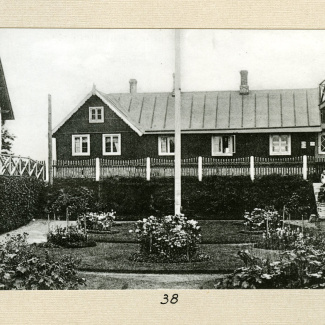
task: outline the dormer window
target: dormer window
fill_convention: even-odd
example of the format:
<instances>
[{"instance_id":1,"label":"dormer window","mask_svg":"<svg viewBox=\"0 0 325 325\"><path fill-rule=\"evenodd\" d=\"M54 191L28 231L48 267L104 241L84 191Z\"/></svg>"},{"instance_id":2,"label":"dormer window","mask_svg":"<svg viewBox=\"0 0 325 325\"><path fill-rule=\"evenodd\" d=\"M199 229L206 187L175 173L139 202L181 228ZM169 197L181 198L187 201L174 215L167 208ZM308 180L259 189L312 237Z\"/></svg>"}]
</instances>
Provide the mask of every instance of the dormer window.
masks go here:
<instances>
[{"instance_id":1,"label":"dormer window","mask_svg":"<svg viewBox=\"0 0 325 325\"><path fill-rule=\"evenodd\" d=\"M89 107L89 123L103 123L104 121L104 108L102 107Z\"/></svg>"}]
</instances>

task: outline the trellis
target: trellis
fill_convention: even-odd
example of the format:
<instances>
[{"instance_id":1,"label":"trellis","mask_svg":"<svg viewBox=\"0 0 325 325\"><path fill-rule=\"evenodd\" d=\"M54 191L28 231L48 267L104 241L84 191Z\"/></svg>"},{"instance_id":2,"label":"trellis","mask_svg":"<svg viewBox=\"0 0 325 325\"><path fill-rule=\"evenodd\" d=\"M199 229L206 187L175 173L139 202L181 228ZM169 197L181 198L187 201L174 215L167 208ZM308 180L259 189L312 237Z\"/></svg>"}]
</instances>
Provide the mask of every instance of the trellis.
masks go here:
<instances>
[{"instance_id":1,"label":"trellis","mask_svg":"<svg viewBox=\"0 0 325 325\"><path fill-rule=\"evenodd\" d=\"M45 180L46 174L45 161L37 161L32 159L28 157L24 157L4 154L0 154L0 175L9 176L23 176L36 177L37 179L41 179Z\"/></svg>"}]
</instances>

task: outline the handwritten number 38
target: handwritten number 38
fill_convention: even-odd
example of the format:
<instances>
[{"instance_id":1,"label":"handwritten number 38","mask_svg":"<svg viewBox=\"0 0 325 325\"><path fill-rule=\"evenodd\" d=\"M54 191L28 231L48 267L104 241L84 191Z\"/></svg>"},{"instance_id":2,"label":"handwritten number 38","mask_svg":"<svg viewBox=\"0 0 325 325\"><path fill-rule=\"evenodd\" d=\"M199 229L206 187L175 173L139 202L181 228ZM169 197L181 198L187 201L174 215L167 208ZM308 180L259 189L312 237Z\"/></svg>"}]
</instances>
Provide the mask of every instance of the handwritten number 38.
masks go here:
<instances>
[{"instance_id":1,"label":"handwritten number 38","mask_svg":"<svg viewBox=\"0 0 325 325\"><path fill-rule=\"evenodd\" d=\"M162 298L166 301L164 302L159 302L162 304L168 304L166 303L170 302L172 304L176 304L178 301L178 294L173 294L172 298L169 300L171 301L169 301L168 296L167 294L164 294L164 298Z\"/></svg>"}]
</instances>

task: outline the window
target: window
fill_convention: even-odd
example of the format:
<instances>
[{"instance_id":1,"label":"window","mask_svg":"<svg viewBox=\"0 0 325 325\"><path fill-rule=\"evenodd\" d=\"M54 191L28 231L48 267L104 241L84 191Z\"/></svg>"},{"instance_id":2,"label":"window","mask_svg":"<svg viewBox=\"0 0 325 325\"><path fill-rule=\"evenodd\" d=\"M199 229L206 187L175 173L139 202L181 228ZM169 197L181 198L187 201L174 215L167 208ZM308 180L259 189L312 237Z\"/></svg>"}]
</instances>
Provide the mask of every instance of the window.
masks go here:
<instances>
[{"instance_id":1,"label":"window","mask_svg":"<svg viewBox=\"0 0 325 325\"><path fill-rule=\"evenodd\" d=\"M279 134L275 135L270 135L270 155L291 155L291 136L286 134Z\"/></svg>"},{"instance_id":2,"label":"window","mask_svg":"<svg viewBox=\"0 0 325 325\"><path fill-rule=\"evenodd\" d=\"M90 155L90 136L88 135L72 135L72 155L75 156Z\"/></svg>"},{"instance_id":3,"label":"window","mask_svg":"<svg viewBox=\"0 0 325 325\"><path fill-rule=\"evenodd\" d=\"M100 123L104 122L104 108L102 107L89 107L89 122L92 123Z\"/></svg>"},{"instance_id":4,"label":"window","mask_svg":"<svg viewBox=\"0 0 325 325\"><path fill-rule=\"evenodd\" d=\"M319 136L319 154L325 154L325 133L320 133Z\"/></svg>"},{"instance_id":5,"label":"window","mask_svg":"<svg viewBox=\"0 0 325 325\"><path fill-rule=\"evenodd\" d=\"M162 136L158 138L158 154L161 155L174 155L175 151L175 149L174 136Z\"/></svg>"},{"instance_id":6,"label":"window","mask_svg":"<svg viewBox=\"0 0 325 325\"><path fill-rule=\"evenodd\" d=\"M103 137L103 155L121 155L121 135L119 134L104 134Z\"/></svg>"},{"instance_id":7,"label":"window","mask_svg":"<svg viewBox=\"0 0 325 325\"><path fill-rule=\"evenodd\" d=\"M235 151L235 136L233 135L221 135L219 136L212 136L212 156L232 156Z\"/></svg>"}]
</instances>

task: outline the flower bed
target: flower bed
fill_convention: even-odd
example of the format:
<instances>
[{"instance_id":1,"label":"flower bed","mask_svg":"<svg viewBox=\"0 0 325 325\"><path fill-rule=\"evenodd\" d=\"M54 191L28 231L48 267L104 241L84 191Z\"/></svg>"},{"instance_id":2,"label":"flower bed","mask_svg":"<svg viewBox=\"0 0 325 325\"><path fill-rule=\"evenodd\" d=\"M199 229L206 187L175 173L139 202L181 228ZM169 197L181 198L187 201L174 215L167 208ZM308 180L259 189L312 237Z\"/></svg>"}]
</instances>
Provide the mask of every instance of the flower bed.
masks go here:
<instances>
[{"instance_id":1,"label":"flower bed","mask_svg":"<svg viewBox=\"0 0 325 325\"><path fill-rule=\"evenodd\" d=\"M199 258L198 251L198 245L201 241L201 230L196 221L188 219L182 215L177 215L173 216L169 215L164 217L158 218L151 216L147 219L140 220L136 223L134 232L140 244L140 253L131 257L132 260L139 261L169 262L172 261L176 262L193 261L203 257L202 252ZM207 259L209 257L205 255L203 259Z\"/></svg>"},{"instance_id":2,"label":"flower bed","mask_svg":"<svg viewBox=\"0 0 325 325\"><path fill-rule=\"evenodd\" d=\"M89 212L78 217L77 221L77 225L80 230L86 226L86 228L87 232L92 233L112 233L111 229L114 223L116 216L115 217L116 212L112 210L111 212L103 212L99 213Z\"/></svg>"},{"instance_id":3,"label":"flower bed","mask_svg":"<svg viewBox=\"0 0 325 325\"><path fill-rule=\"evenodd\" d=\"M85 247L96 246L96 241L89 241L87 235L81 230L76 226L62 227L58 226L50 231L47 236L48 243L68 248L80 248Z\"/></svg>"}]
</instances>

